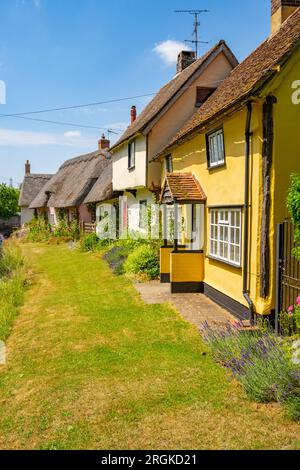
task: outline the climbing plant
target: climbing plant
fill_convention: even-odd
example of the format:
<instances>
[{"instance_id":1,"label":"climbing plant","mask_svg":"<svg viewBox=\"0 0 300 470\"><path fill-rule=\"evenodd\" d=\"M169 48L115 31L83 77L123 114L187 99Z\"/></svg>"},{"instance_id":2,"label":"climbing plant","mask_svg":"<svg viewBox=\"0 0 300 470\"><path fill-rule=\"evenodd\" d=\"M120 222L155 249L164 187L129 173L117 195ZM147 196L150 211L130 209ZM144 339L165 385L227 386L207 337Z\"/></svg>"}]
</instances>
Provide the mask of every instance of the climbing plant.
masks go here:
<instances>
[{"instance_id":1,"label":"climbing plant","mask_svg":"<svg viewBox=\"0 0 300 470\"><path fill-rule=\"evenodd\" d=\"M293 223L294 227L294 237L296 245L293 251L293 255L300 260L300 175L295 173L291 175L291 182L290 187L288 192L287 203L287 207Z\"/></svg>"}]
</instances>

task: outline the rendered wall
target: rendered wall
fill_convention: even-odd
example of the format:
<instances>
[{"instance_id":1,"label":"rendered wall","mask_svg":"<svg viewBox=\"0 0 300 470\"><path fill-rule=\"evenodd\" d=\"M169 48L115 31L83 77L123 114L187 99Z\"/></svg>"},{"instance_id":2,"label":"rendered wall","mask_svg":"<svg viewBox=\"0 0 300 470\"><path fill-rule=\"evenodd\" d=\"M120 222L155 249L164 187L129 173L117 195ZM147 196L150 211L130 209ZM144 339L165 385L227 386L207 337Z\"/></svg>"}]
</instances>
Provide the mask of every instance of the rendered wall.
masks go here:
<instances>
[{"instance_id":1,"label":"rendered wall","mask_svg":"<svg viewBox=\"0 0 300 470\"><path fill-rule=\"evenodd\" d=\"M143 136L136 137L135 169L128 170L128 143L123 144L120 148L115 151L113 155L113 191L123 191L127 189L131 189L146 186L146 138Z\"/></svg>"},{"instance_id":2,"label":"rendered wall","mask_svg":"<svg viewBox=\"0 0 300 470\"><path fill-rule=\"evenodd\" d=\"M209 87L216 87L228 76L232 69L232 66L224 54L220 53L208 66L206 70L202 73L182 95L160 118L151 130L149 136L148 161L151 162L158 152L160 152L170 141L187 120L191 117L197 108L195 107L196 101L196 86ZM158 163L149 163L148 168L148 188L153 184L157 186L161 184L160 175L160 167Z\"/></svg>"},{"instance_id":3,"label":"rendered wall","mask_svg":"<svg viewBox=\"0 0 300 470\"><path fill-rule=\"evenodd\" d=\"M79 206L79 222L84 223L91 223L92 221L92 216L88 208L85 204L83 204Z\"/></svg>"},{"instance_id":4,"label":"rendered wall","mask_svg":"<svg viewBox=\"0 0 300 470\"><path fill-rule=\"evenodd\" d=\"M218 128L218 124L224 127L226 161L225 166L211 170L208 169L207 163L205 133L199 134L190 140L173 149L172 153L173 159L174 171L191 172L195 175L201 184L207 197L205 215L204 282L247 307L242 291L242 267L236 267L209 258L209 206L216 206L220 207L229 206L243 206L244 202L245 150L245 134L246 110L244 109L214 126L210 130ZM261 102L253 105L252 127L253 139L251 161L251 181L250 185L251 191L250 197L251 201L249 237L249 260L250 295L256 305L259 294L259 232L260 194L259 187L261 179L262 123ZM265 306L261 304L259 314L264 312Z\"/></svg>"},{"instance_id":5,"label":"rendered wall","mask_svg":"<svg viewBox=\"0 0 300 470\"><path fill-rule=\"evenodd\" d=\"M30 221L34 216L34 211L35 210L31 209L25 207L22 207L21 210L21 225L22 227L25 223Z\"/></svg>"},{"instance_id":6,"label":"rendered wall","mask_svg":"<svg viewBox=\"0 0 300 470\"><path fill-rule=\"evenodd\" d=\"M128 197L127 198L128 212L128 227L129 231L144 233L144 231L140 228L139 224L140 220L140 201L147 201L148 204L152 204L154 202L154 198L153 193L146 189L138 189L135 196L128 192L124 192L124 196Z\"/></svg>"},{"instance_id":7,"label":"rendered wall","mask_svg":"<svg viewBox=\"0 0 300 470\"><path fill-rule=\"evenodd\" d=\"M264 92L265 95L272 94L276 96L277 102L274 106L274 152L273 157L272 190L273 196L271 226L270 232L271 244L271 266L270 273L271 295L269 301L272 309L275 307L275 286L276 232L276 226L289 216L286 205L286 198L290 180L290 175L295 172L300 174L300 142L299 138L300 122L300 104L294 104L292 100L292 96L295 90L292 86L294 82L300 80L300 50L299 50L268 87Z\"/></svg>"}]
</instances>

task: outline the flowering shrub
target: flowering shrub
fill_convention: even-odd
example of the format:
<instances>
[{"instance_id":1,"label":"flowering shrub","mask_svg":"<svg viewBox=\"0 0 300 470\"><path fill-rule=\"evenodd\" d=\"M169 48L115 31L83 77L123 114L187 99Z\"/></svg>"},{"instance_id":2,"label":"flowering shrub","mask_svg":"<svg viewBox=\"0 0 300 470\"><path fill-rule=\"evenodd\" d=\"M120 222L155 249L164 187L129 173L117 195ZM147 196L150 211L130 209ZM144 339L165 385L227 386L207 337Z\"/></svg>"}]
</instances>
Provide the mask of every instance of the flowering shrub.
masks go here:
<instances>
[{"instance_id":1,"label":"flowering shrub","mask_svg":"<svg viewBox=\"0 0 300 470\"><path fill-rule=\"evenodd\" d=\"M28 230L28 233L26 239L30 242L43 242L48 240L51 234L51 228L48 222L42 217L34 217L31 221L27 222L26 226Z\"/></svg>"},{"instance_id":2,"label":"flowering shrub","mask_svg":"<svg viewBox=\"0 0 300 470\"><path fill-rule=\"evenodd\" d=\"M284 336L290 336L300 334L300 297L299 295L296 301L296 304L289 307L287 312L280 313L279 318L279 327L280 333Z\"/></svg>"},{"instance_id":3,"label":"flowering shrub","mask_svg":"<svg viewBox=\"0 0 300 470\"><path fill-rule=\"evenodd\" d=\"M234 377L241 383L249 396L256 401L265 403L277 401L283 404L288 415L294 419L300 419L300 368L292 360L291 353L285 342L266 329L248 332L242 331L241 324L230 325L224 330L214 330L206 322L203 329L204 339L210 344L214 358L233 373Z\"/></svg>"},{"instance_id":4,"label":"flowering shrub","mask_svg":"<svg viewBox=\"0 0 300 470\"><path fill-rule=\"evenodd\" d=\"M96 233L91 233L89 234L84 234L81 238L79 243L79 247L81 251L86 252L99 250L108 245L109 245L109 240L104 239L104 240L99 239Z\"/></svg>"}]
</instances>

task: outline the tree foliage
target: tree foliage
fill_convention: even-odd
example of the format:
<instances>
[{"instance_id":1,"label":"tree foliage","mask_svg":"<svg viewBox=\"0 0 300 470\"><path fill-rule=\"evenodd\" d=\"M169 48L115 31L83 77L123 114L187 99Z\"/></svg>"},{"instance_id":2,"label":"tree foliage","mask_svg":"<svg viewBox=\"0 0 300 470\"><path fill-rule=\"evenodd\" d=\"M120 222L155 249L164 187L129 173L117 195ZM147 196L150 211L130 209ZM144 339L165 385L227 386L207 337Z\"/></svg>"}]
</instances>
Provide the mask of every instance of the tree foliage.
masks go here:
<instances>
[{"instance_id":1,"label":"tree foliage","mask_svg":"<svg viewBox=\"0 0 300 470\"><path fill-rule=\"evenodd\" d=\"M19 190L8 186L4 184L0 184L0 218L7 220L18 212L19 208L18 202L19 196Z\"/></svg>"},{"instance_id":2,"label":"tree foliage","mask_svg":"<svg viewBox=\"0 0 300 470\"><path fill-rule=\"evenodd\" d=\"M296 258L300 260L300 175L295 173L291 175L291 184L288 192L287 203L287 207L293 223L294 227L294 235L296 244L296 248L294 249L293 253Z\"/></svg>"}]
</instances>

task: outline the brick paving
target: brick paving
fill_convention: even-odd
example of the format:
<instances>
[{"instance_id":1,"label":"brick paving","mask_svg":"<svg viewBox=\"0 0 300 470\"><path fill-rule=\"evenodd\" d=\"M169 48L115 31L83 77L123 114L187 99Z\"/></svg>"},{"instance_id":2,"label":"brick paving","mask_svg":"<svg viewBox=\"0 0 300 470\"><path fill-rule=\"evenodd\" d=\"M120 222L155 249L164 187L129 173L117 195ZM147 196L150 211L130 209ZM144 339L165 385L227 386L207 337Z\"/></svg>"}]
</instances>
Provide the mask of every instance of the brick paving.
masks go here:
<instances>
[{"instance_id":1,"label":"brick paving","mask_svg":"<svg viewBox=\"0 0 300 470\"><path fill-rule=\"evenodd\" d=\"M203 324L206 320L211 326L221 327L227 324L237 322L236 318L227 311L219 306L202 294L170 294L170 284L162 284L158 281L151 281L151 282L135 284L135 287L140 294L145 303L150 304L171 303L176 310L181 314L184 319L193 324L200 330L201 330Z\"/></svg>"}]
</instances>

